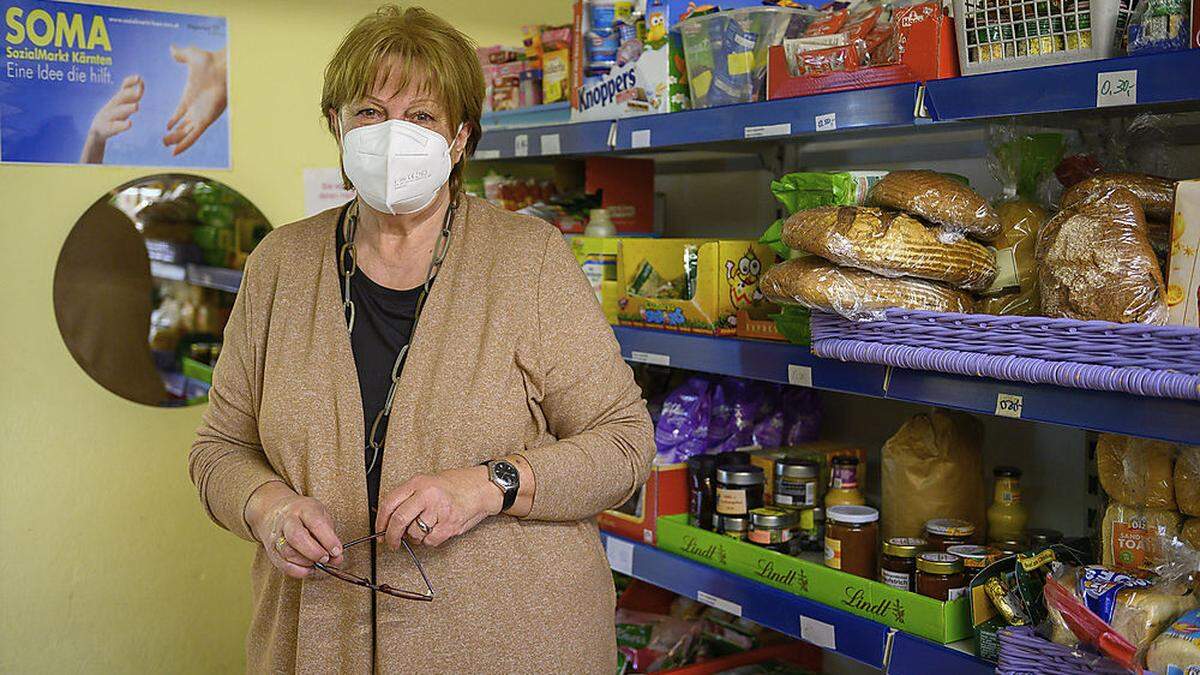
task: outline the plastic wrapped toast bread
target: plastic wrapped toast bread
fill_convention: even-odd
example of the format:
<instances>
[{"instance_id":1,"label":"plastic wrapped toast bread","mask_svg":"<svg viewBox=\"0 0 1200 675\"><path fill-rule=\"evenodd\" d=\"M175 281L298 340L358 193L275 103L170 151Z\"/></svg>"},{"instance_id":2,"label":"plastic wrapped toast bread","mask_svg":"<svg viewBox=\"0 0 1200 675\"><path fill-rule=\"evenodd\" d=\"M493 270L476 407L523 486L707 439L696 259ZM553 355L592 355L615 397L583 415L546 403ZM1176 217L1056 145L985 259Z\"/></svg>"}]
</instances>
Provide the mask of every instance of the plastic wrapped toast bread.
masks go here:
<instances>
[{"instance_id":1,"label":"plastic wrapped toast bread","mask_svg":"<svg viewBox=\"0 0 1200 675\"><path fill-rule=\"evenodd\" d=\"M1105 512L1101 527L1102 561L1106 566L1138 571L1150 571L1163 562L1163 554L1160 548L1160 537L1176 537L1179 533L1183 518L1176 512L1171 510L1142 508L1113 502L1109 505Z\"/></svg>"},{"instance_id":2,"label":"plastic wrapped toast bread","mask_svg":"<svg viewBox=\"0 0 1200 675\"><path fill-rule=\"evenodd\" d=\"M1064 192L1060 206L1066 208L1082 201L1104 195L1118 188L1129 190L1140 203L1147 220L1159 222L1170 222L1174 209L1175 181L1166 178L1134 173L1103 173L1083 180L1073 185Z\"/></svg>"},{"instance_id":3,"label":"plastic wrapped toast bread","mask_svg":"<svg viewBox=\"0 0 1200 675\"><path fill-rule=\"evenodd\" d=\"M1036 203L1022 198L997 204L995 208L1002 224L1001 234L991 244L1000 252L1011 251L1018 286L994 295L988 295L980 302L980 311L987 314L1033 316L1037 315L1040 309L1036 255L1036 244L1039 231L1048 218L1046 211Z\"/></svg>"},{"instance_id":4,"label":"plastic wrapped toast bread","mask_svg":"<svg viewBox=\"0 0 1200 675\"><path fill-rule=\"evenodd\" d=\"M1200 611L1193 609L1181 615L1153 641L1147 653L1147 667L1155 673L1167 674L1176 672L1183 673L1194 673L1193 668L1200 668Z\"/></svg>"},{"instance_id":5,"label":"plastic wrapped toast bread","mask_svg":"<svg viewBox=\"0 0 1200 675\"><path fill-rule=\"evenodd\" d=\"M1127 505L1172 510L1176 509L1176 481L1175 464L1176 446L1167 442L1110 434L1100 434L1096 446L1097 468L1101 485L1110 499Z\"/></svg>"},{"instance_id":6,"label":"plastic wrapped toast bread","mask_svg":"<svg viewBox=\"0 0 1200 675\"><path fill-rule=\"evenodd\" d=\"M994 255L983 246L966 238L947 244L938 239L936 232L911 216L893 211L869 207L827 206L798 212L789 218L784 226L782 239L789 247L815 254L839 264L858 268L888 277L906 276L944 282L952 286L976 291L988 288L996 276Z\"/></svg>"},{"instance_id":7,"label":"plastic wrapped toast bread","mask_svg":"<svg viewBox=\"0 0 1200 675\"><path fill-rule=\"evenodd\" d=\"M1127 323L1166 324L1167 310L1162 273L1148 240L1144 214L1134 194L1123 188L1116 188L1102 194L1090 196L1063 209L1044 226L1039 236L1037 254L1042 311L1046 316Z\"/></svg>"},{"instance_id":8,"label":"plastic wrapped toast bread","mask_svg":"<svg viewBox=\"0 0 1200 675\"><path fill-rule=\"evenodd\" d=\"M880 180L869 192L867 201L869 205L896 209L919 216L948 230L968 235L987 243L1000 234L1001 226L998 216L990 204L974 190L950 177L929 170L894 171Z\"/></svg>"},{"instance_id":9,"label":"plastic wrapped toast bread","mask_svg":"<svg viewBox=\"0 0 1200 675\"><path fill-rule=\"evenodd\" d=\"M853 320L879 320L887 309L895 307L931 311L969 313L974 310L974 300L968 293L934 282L908 278L888 278L850 267L840 267L814 255L779 263L769 269L760 280L760 288L766 297L775 303L797 305L838 314Z\"/></svg>"}]
</instances>

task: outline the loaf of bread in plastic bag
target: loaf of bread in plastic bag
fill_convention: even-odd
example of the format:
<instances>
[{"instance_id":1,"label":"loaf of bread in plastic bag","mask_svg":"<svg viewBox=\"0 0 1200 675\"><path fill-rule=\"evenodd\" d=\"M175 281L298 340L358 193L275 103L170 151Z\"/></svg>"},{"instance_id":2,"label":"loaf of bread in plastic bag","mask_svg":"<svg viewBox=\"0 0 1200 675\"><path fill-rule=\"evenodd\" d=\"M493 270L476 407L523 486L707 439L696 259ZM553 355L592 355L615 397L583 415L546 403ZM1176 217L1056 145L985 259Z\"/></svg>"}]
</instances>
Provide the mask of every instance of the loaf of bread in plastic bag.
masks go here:
<instances>
[{"instance_id":1,"label":"loaf of bread in plastic bag","mask_svg":"<svg viewBox=\"0 0 1200 675\"><path fill-rule=\"evenodd\" d=\"M1104 565L1134 571L1151 571L1164 562L1164 554L1159 537L1174 537L1179 534L1183 519L1178 512L1171 510L1146 508L1126 505L1113 502L1107 507L1101 526L1102 561Z\"/></svg>"},{"instance_id":2,"label":"loaf of bread in plastic bag","mask_svg":"<svg viewBox=\"0 0 1200 675\"><path fill-rule=\"evenodd\" d=\"M838 314L854 320L879 320L887 309L895 307L922 310L969 313L974 310L974 300L968 293L934 282L909 278L888 278L850 267L840 267L817 256L806 256L774 265L760 279L760 289L769 300L782 304L800 305L813 309Z\"/></svg>"},{"instance_id":3,"label":"loaf of bread in plastic bag","mask_svg":"<svg viewBox=\"0 0 1200 675\"><path fill-rule=\"evenodd\" d=\"M1041 206L1034 202L1024 199L1017 199L999 203L994 207L1000 219L1002 227L1000 235L991 244L1000 252L1011 249L1016 266L1018 287L1005 290L999 294L986 296L979 302L979 311L986 314L1032 316L1038 315L1040 310L1038 291L1038 271L1036 259L1036 249L1038 234L1049 216Z\"/></svg>"},{"instance_id":4,"label":"loaf of bread in plastic bag","mask_svg":"<svg viewBox=\"0 0 1200 675\"><path fill-rule=\"evenodd\" d=\"M929 170L907 170L891 172L872 187L867 198L868 205L897 209L926 219L951 231L968 235L988 243L1000 234L1001 227L999 217L989 203L972 188L950 177Z\"/></svg>"},{"instance_id":5,"label":"loaf of bread in plastic bag","mask_svg":"<svg viewBox=\"0 0 1200 675\"><path fill-rule=\"evenodd\" d=\"M1176 446L1168 442L1104 433L1099 435L1096 448L1097 468L1101 485L1110 499L1128 505L1172 510L1176 508L1174 469Z\"/></svg>"},{"instance_id":6,"label":"loaf of bread in plastic bag","mask_svg":"<svg viewBox=\"0 0 1200 675\"><path fill-rule=\"evenodd\" d=\"M798 212L784 223L782 241L791 248L815 254L838 264L854 267L889 277L907 276L943 282L954 287L977 291L987 289L996 277L995 255L985 247L969 239L960 238L948 244L940 240L936 231L915 218L898 212L871 207L825 206Z\"/></svg>"},{"instance_id":7,"label":"loaf of bread in plastic bag","mask_svg":"<svg viewBox=\"0 0 1200 675\"><path fill-rule=\"evenodd\" d=\"M1116 188L1102 194L1092 195L1061 210L1041 230L1037 249L1041 309L1046 316L1125 323L1165 324L1168 316L1162 272L1148 241L1144 215L1137 199L1126 189Z\"/></svg>"},{"instance_id":8,"label":"loaf of bread in plastic bag","mask_svg":"<svg viewBox=\"0 0 1200 675\"><path fill-rule=\"evenodd\" d=\"M1105 194L1116 188L1122 188L1130 191L1137 199L1142 207L1147 220L1162 222L1170 222L1173 216L1176 181L1166 178L1134 173L1102 173L1083 180L1073 185L1064 192L1060 205L1064 208L1089 198Z\"/></svg>"},{"instance_id":9,"label":"loaf of bread in plastic bag","mask_svg":"<svg viewBox=\"0 0 1200 675\"><path fill-rule=\"evenodd\" d=\"M1189 516L1200 517L1200 446L1180 446L1178 452L1174 466L1173 476L1176 502L1180 511ZM1200 545L1195 548L1200 549Z\"/></svg>"},{"instance_id":10,"label":"loaf of bread in plastic bag","mask_svg":"<svg viewBox=\"0 0 1200 675\"><path fill-rule=\"evenodd\" d=\"M1200 611L1192 609L1175 618L1173 623L1156 638L1147 652L1146 661L1147 668L1156 673L1182 672L1186 673L1193 672L1191 668L1200 667ZM1172 665L1178 670L1171 670Z\"/></svg>"}]
</instances>

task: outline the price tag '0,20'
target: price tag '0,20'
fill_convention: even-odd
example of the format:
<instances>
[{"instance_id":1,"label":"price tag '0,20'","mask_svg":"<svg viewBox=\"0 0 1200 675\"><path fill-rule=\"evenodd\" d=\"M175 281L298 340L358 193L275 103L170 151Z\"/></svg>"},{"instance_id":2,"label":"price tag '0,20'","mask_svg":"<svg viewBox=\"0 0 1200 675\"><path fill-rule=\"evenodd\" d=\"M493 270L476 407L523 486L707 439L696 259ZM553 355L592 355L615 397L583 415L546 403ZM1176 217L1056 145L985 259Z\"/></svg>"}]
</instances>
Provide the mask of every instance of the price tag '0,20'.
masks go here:
<instances>
[{"instance_id":1,"label":"price tag '0,20'","mask_svg":"<svg viewBox=\"0 0 1200 675\"><path fill-rule=\"evenodd\" d=\"M1008 394L1004 393L998 393L996 407L994 415L1020 419L1023 411L1023 397L1019 395Z\"/></svg>"},{"instance_id":2,"label":"price tag '0,20'","mask_svg":"<svg viewBox=\"0 0 1200 675\"><path fill-rule=\"evenodd\" d=\"M1096 107L1101 107L1133 105L1138 103L1137 79L1138 70L1123 70L1125 71L1097 72Z\"/></svg>"}]
</instances>

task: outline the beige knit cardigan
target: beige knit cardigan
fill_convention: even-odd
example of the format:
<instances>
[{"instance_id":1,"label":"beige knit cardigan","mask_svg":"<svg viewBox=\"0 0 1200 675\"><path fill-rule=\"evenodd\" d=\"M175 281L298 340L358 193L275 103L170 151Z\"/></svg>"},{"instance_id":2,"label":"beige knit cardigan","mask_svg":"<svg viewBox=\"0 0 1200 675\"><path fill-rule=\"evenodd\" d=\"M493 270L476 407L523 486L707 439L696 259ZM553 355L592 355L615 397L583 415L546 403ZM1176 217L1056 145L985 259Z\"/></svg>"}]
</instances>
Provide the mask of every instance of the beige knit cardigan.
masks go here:
<instances>
[{"instance_id":1,"label":"beige knit cardigan","mask_svg":"<svg viewBox=\"0 0 1200 675\"><path fill-rule=\"evenodd\" d=\"M537 479L532 512L526 517L495 516L438 548L416 548L437 593L431 604L378 596L373 626L371 592L333 579L296 581L275 570L259 547L252 569L253 614L247 642L247 669L252 672L408 672L611 673L615 667L614 590L594 515L627 499L646 478L654 453L653 432L644 401L587 281L561 234L540 220L507 212L475 198L466 198L454 219L452 242L417 329L393 405L382 463L382 492L417 474L470 466L514 452L526 457ZM343 542L367 534L370 526L365 484L363 410L340 297L335 240L337 209L274 230L251 256L226 331L207 410L190 455L190 475L212 520L242 538L253 540L242 511L252 491L277 479L327 505ZM402 552L379 549L378 579L400 588L420 588L415 571ZM348 550L346 567L368 577L369 550Z\"/></svg>"}]
</instances>

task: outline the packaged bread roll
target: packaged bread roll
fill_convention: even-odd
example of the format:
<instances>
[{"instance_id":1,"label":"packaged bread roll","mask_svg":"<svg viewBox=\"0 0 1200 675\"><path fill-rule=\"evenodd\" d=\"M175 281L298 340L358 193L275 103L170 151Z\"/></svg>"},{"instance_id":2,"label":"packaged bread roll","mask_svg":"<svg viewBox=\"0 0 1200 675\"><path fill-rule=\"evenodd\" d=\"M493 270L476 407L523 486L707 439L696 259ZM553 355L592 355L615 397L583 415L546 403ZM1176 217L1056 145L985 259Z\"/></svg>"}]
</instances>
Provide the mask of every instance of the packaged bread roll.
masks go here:
<instances>
[{"instance_id":1,"label":"packaged bread roll","mask_svg":"<svg viewBox=\"0 0 1200 675\"><path fill-rule=\"evenodd\" d=\"M1001 223L1001 233L991 244L998 251L997 258L1010 251L1016 268L1017 288L1007 290L998 294L985 296L981 301L979 311L986 314L1030 316L1037 315L1040 311L1036 249L1038 234L1048 217L1047 211L1035 202L1023 198L999 203L995 208Z\"/></svg>"},{"instance_id":2,"label":"packaged bread roll","mask_svg":"<svg viewBox=\"0 0 1200 675\"><path fill-rule=\"evenodd\" d=\"M1103 194L1089 197L1061 210L1041 229L1037 249L1041 309L1046 316L1128 323L1165 324L1167 319L1164 284L1161 270L1147 238L1144 215L1138 202L1132 193L1121 187Z\"/></svg>"},{"instance_id":3,"label":"packaged bread roll","mask_svg":"<svg viewBox=\"0 0 1200 675\"><path fill-rule=\"evenodd\" d=\"M1192 548L1196 550L1200 551L1200 518L1187 518L1184 522L1180 530L1179 537L1182 541Z\"/></svg>"},{"instance_id":4,"label":"packaged bread roll","mask_svg":"<svg viewBox=\"0 0 1200 675\"><path fill-rule=\"evenodd\" d=\"M1099 435L1096 448L1097 468L1101 485L1112 500L1129 505L1172 510L1176 508L1174 468L1177 446L1167 442L1104 433Z\"/></svg>"},{"instance_id":5,"label":"packaged bread roll","mask_svg":"<svg viewBox=\"0 0 1200 675\"><path fill-rule=\"evenodd\" d=\"M1061 206L1065 208L1087 199L1104 195L1117 188L1122 188L1131 192L1139 202L1147 220L1163 222L1169 222L1173 216L1176 181L1170 179L1135 173L1103 173L1083 180L1071 186L1064 192Z\"/></svg>"},{"instance_id":6,"label":"packaged bread roll","mask_svg":"<svg viewBox=\"0 0 1200 675\"><path fill-rule=\"evenodd\" d=\"M1156 673L1165 674L1178 672L1183 673L1193 673L1195 669L1200 669L1200 611L1193 609L1182 614L1154 640L1147 653L1146 660L1147 668Z\"/></svg>"},{"instance_id":7,"label":"packaged bread roll","mask_svg":"<svg viewBox=\"0 0 1200 675\"><path fill-rule=\"evenodd\" d=\"M869 205L896 209L917 215L950 231L959 232L989 242L999 235L1001 227L999 219L991 205L980 195L968 186L950 177L928 170L892 171L872 187L866 200Z\"/></svg>"},{"instance_id":8,"label":"packaged bread roll","mask_svg":"<svg viewBox=\"0 0 1200 675\"><path fill-rule=\"evenodd\" d=\"M989 288L996 275L995 256L982 245L965 238L951 243L940 242L936 232L915 218L901 213L877 208L845 206L827 206L797 212L784 224L783 241L792 248L809 252L839 264L858 268L888 277L907 276L943 282L954 287L977 291Z\"/></svg>"},{"instance_id":9,"label":"packaged bread roll","mask_svg":"<svg viewBox=\"0 0 1200 675\"><path fill-rule=\"evenodd\" d=\"M1179 510L1189 516L1200 517L1200 446L1179 446L1173 473L1175 496ZM1200 545L1195 548L1200 549Z\"/></svg>"},{"instance_id":10,"label":"packaged bread roll","mask_svg":"<svg viewBox=\"0 0 1200 675\"><path fill-rule=\"evenodd\" d=\"M770 301L782 304L799 305L822 311L839 314L853 320L879 320L887 309L895 307L931 311L969 313L974 309L974 300L968 293L933 282L909 278L888 278L850 267L840 267L816 256L806 256L772 266L760 280L760 290Z\"/></svg>"},{"instance_id":11,"label":"packaged bread roll","mask_svg":"<svg viewBox=\"0 0 1200 675\"><path fill-rule=\"evenodd\" d=\"M1159 509L1149 509L1116 503L1111 503L1106 510L1101 526L1102 562L1107 566L1140 571L1150 571L1163 562L1163 555L1159 537L1174 537L1179 535L1182 518L1177 512Z\"/></svg>"}]
</instances>

